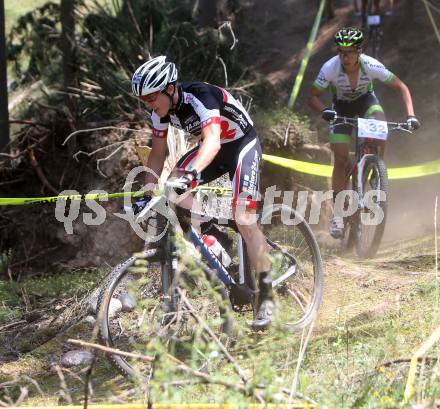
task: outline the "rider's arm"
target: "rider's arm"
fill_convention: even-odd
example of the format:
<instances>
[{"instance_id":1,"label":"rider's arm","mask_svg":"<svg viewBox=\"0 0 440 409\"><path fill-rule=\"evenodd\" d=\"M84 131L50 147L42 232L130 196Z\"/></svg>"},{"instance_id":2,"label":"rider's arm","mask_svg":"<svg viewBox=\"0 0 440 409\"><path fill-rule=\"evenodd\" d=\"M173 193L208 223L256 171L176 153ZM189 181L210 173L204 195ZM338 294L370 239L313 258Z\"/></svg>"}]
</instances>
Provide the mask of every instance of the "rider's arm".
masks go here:
<instances>
[{"instance_id":1,"label":"rider's arm","mask_svg":"<svg viewBox=\"0 0 440 409\"><path fill-rule=\"evenodd\" d=\"M322 102L319 97L323 94L323 91L314 86L311 87L309 98L308 101L309 106L318 112L322 112L326 107Z\"/></svg>"},{"instance_id":2,"label":"rider's arm","mask_svg":"<svg viewBox=\"0 0 440 409\"><path fill-rule=\"evenodd\" d=\"M339 64L339 60L337 56L336 56L326 62L321 68L311 88L308 101L309 106L318 112L322 112L326 107L320 99L320 97L328 88L332 82L333 78L337 72L336 68Z\"/></svg>"},{"instance_id":3,"label":"rider's arm","mask_svg":"<svg viewBox=\"0 0 440 409\"><path fill-rule=\"evenodd\" d=\"M199 173L205 169L213 160L219 151L221 147L220 140L220 124L213 122L208 125L202 128L201 134L202 136L202 142L200 148L196 157L193 162L192 167L198 171Z\"/></svg>"},{"instance_id":4,"label":"rider's arm","mask_svg":"<svg viewBox=\"0 0 440 409\"><path fill-rule=\"evenodd\" d=\"M385 83L385 84L399 93L401 97L402 101L405 106L408 116L414 116L414 112L412 99L411 94L407 85L396 76L394 75L393 79Z\"/></svg>"},{"instance_id":5,"label":"rider's arm","mask_svg":"<svg viewBox=\"0 0 440 409\"><path fill-rule=\"evenodd\" d=\"M158 138L153 136L152 143L152 149L149 155L147 163L147 172L145 181L147 185L150 183L156 184L158 179L161 175L166 157L167 151L167 138Z\"/></svg>"}]
</instances>

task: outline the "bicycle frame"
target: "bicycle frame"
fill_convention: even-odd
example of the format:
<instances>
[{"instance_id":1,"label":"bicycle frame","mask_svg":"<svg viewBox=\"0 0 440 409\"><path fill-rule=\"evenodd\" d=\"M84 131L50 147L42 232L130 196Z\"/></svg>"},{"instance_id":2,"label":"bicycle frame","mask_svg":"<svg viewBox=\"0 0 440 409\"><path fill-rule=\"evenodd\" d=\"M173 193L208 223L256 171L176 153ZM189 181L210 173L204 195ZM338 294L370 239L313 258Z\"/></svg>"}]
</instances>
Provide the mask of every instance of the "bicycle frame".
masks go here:
<instances>
[{"instance_id":1,"label":"bicycle frame","mask_svg":"<svg viewBox=\"0 0 440 409\"><path fill-rule=\"evenodd\" d=\"M171 288L172 284L169 279L175 276L178 260L178 256L175 245L176 229L177 224L183 230L185 238L195 246L202 256L211 270L204 268L205 273L210 276L213 272L227 289L231 291L245 292L250 289L245 283L245 257L242 240L234 221L228 219L228 226L237 231L239 243L239 283L237 283L227 270L211 252L201 238L197 230L184 219L191 216L190 210L178 207L172 202L166 199L170 189L166 187L163 195L154 197L140 213L135 220L138 221L144 219L150 211L155 211L167 218L170 222L166 232L161 238L164 249L159 248L152 251L150 258L161 262L165 268L162 269L162 281L163 297L172 302ZM216 194L224 195L227 190L223 189L215 189ZM218 219L213 218L213 223L218 225ZM163 206L167 202L169 206ZM196 189L203 190L203 187ZM214 190L210 188L206 190Z\"/></svg>"},{"instance_id":2,"label":"bicycle frame","mask_svg":"<svg viewBox=\"0 0 440 409\"><path fill-rule=\"evenodd\" d=\"M170 188L166 187L164 195L155 196L139 214L135 220L142 220L151 211L155 211L159 213L170 221L170 225L166 233L166 250L164 254L158 250L153 257L158 259L168 257L168 268L172 268L171 275L173 278L178 260L177 253L174 245L175 229L174 225L178 224L182 229L187 240L192 243L206 261L208 265L215 273L218 279L229 289L233 287L239 290L243 286L247 287L246 283L245 254L245 245L234 220L228 219L228 227L237 232L238 264L239 277L238 278L238 284L234 279L220 262L210 251L201 238L197 230L188 223L182 220L185 217L197 216L201 217L202 215L191 213L191 211L177 206L166 199ZM282 283L295 273L297 264L296 258L282 249L274 242L266 238L267 241L270 246L282 252L292 263L291 267L281 276L272 282L272 287L276 287ZM215 189L216 194L224 195L227 190ZM219 224L219 219L212 217L212 224ZM163 212L163 207L164 202L170 205L164 207L169 210ZM204 187L198 187L197 190L204 190ZM168 290L170 283L164 287ZM183 217L179 216L179 212L183 214ZM214 190L208 187L208 190Z\"/></svg>"},{"instance_id":3,"label":"bicycle frame","mask_svg":"<svg viewBox=\"0 0 440 409\"><path fill-rule=\"evenodd\" d=\"M353 176L356 176L357 182L356 186L358 197L358 209L362 210L365 209L364 198L363 185L362 181L364 176L363 172L365 164L368 158L377 155L379 146L374 139L365 139L361 144L358 139L360 138L356 137L355 148L355 163L356 171ZM348 178L351 176L349 173Z\"/></svg>"},{"instance_id":4,"label":"bicycle frame","mask_svg":"<svg viewBox=\"0 0 440 409\"><path fill-rule=\"evenodd\" d=\"M376 139L370 138L363 138L361 143L357 135L357 119L337 116L334 120L341 119L342 123L350 125L356 128L355 149L355 162L346 176L346 183L347 185L351 177L356 177L356 191L358 195L358 209L363 210L365 209L363 189L363 171L365 163L369 157L378 155L378 151L379 145ZM400 130L412 133L407 128L406 123L388 122L389 131L396 130Z\"/></svg>"}]
</instances>

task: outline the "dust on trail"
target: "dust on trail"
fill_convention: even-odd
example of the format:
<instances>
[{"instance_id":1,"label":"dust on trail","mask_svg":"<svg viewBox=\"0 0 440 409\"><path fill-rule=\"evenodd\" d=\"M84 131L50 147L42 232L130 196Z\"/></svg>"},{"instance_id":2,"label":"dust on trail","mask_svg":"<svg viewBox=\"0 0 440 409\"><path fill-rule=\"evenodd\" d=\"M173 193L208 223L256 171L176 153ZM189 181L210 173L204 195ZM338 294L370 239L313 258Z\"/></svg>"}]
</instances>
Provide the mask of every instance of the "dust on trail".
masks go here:
<instances>
[{"instance_id":1,"label":"dust on trail","mask_svg":"<svg viewBox=\"0 0 440 409\"><path fill-rule=\"evenodd\" d=\"M423 238L389 243L381 249L375 259L363 261L357 259L355 255L342 257L336 256L324 256L325 270L324 295L318 318L317 330L319 334L334 331L337 326L349 326L352 332L371 324L371 320L391 318L397 312L409 293L424 282L431 282L435 276L435 262L434 237L430 235Z\"/></svg>"},{"instance_id":2,"label":"dust on trail","mask_svg":"<svg viewBox=\"0 0 440 409\"><path fill-rule=\"evenodd\" d=\"M393 16L384 20L384 41L383 54L379 59L409 86L413 97L416 114L422 124L422 129L411 135L399 131L389 135L385 160L389 167L409 166L439 159L440 139L437 132L440 108L440 98L438 94L438 75L436 67L440 65L440 56L437 43L424 8L415 6L411 14L412 24L417 24L417 30L408 30L408 11L406 2L396 2ZM298 0L284 0L277 6L269 7L263 0L248 0L243 9L245 19L254 21L255 25L248 25L238 33L242 46L241 51L243 60L256 67L277 89L279 93L285 97L286 103L301 61L301 54L307 42L317 9L316 2L306 2ZM434 205L435 199L440 193L440 175L413 179L390 180L389 205L389 216L384 238L385 243L400 239L416 238L433 232ZM352 0L334 0L335 18L329 20L323 19L304 78L295 109L301 113L308 115L318 128L319 141L326 142L328 133L325 123L306 105L309 89L322 64L335 55L332 38L335 31L343 25L359 25L359 18L354 17ZM381 101L388 119L392 121L404 121L406 117L400 97L393 91L376 80L375 91ZM286 152L285 157L295 158L293 153ZM420 48L420 38L425 38L424 45ZM273 30L273 35L267 35L267 30ZM328 96L323 99L330 103Z\"/></svg>"},{"instance_id":3,"label":"dust on trail","mask_svg":"<svg viewBox=\"0 0 440 409\"><path fill-rule=\"evenodd\" d=\"M436 197L440 198L440 175L432 175L434 176L402 180L391 180L388 198L389 209L383 241L385 243L393 241L418 237L434 234L434 227L435 207ZM437 210L437 224L440 216L440 207Z\"/></svg>"}]
</instances>

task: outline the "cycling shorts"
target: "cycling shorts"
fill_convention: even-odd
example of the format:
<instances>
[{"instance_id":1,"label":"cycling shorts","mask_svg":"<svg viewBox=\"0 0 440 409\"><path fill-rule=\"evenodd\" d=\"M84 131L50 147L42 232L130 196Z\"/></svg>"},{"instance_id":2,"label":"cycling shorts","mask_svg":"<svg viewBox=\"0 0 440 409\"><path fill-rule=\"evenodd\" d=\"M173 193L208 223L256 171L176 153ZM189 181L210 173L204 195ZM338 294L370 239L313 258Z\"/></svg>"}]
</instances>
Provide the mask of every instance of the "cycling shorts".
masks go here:
<instances>
[{"instance_id":1,"label":"cycling shorts","mask_svg":"<svg viewBox=\"0 0 440 409\"><path fill-rule=\"evenodd\" d=\"M242 205L252 209L256 209L259 198L260 168L260 164L262 153L260 142L255 130L253 129L241 138L221 145L220 150L212 162L200 174L202 184L210 182L227 173L232 181L233 197L232 206ZM187 167L192 164L197 155L200 145L199 145L183 155L176 165L177 170L183 171Z\"/></svg>"},{"instance_id":2,"label":"cycling shorts","mask_svg":"<svg viewBox=\"0 0 440 409\"><path fill-rule=\"evenodd\" d=\"M375 112L383 112L383 109L374 93L370 92L365 94L353 101L334 101L333 107L339 116L369 118L373 117ZM351 143L351 135L353 130L353 126L346 124L341 124L342 120L338 120L330 126L330 133L329 137L330 143Z\"/></svg>"}]
</instances>

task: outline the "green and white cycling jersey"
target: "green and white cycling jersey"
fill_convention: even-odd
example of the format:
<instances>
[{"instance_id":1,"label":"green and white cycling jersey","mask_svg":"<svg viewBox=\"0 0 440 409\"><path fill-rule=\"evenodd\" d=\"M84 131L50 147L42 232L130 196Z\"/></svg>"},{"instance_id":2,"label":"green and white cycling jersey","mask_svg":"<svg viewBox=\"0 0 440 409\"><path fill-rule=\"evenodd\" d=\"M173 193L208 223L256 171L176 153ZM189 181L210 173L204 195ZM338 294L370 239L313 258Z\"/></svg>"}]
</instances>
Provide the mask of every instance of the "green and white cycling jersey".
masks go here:
<instances>
[{"instance_id":1,"label":"green and white cycling jersey","mask_svg":"<svg viewBox=\"0 0 440 409\"><path fill-rule=\"evenodd\" d=\"M336 56L327 61L322 67L313 85L316 89L324 90L329 87L334 100L345 101L352 101L369 92L373 92L373 80L377 79L383 82L387 82L392 80L394 76L382 63L372 57L362 54L359 57L359 63L360 69L356 88L352 89L347 75L343 69L339 56Z\"/></svg>"}]
</instances>

